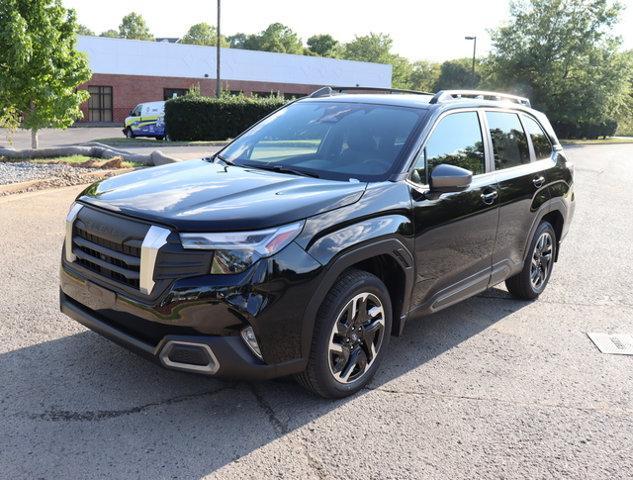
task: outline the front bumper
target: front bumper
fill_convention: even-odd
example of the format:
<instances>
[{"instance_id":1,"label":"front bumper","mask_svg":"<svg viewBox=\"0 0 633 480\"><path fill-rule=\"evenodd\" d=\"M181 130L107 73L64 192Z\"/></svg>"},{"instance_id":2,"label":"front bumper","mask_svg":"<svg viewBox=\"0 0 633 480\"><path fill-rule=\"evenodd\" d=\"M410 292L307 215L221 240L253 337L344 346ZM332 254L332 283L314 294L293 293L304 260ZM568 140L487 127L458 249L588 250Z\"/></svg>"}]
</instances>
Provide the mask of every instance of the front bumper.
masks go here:
<instances>
[{"instance_id":1,"label":"front bumper","mask_svg":"<svg viewBox=\"0 0 633 480\"><path fill-rule=\"evenodd\" d=\"M60 292L60 310L66 315L106 338L153 362L161 365L166 368L210 375L222 378L238 378L258 380L268 379L292 374L301 371L304 367L304 362L300 359L278 364L268 365L255 358L238 336L166 335L156 346L141 340L112 325L104 318ZM164 351L175 343L194 345L206 345L213 356L213 363L209 369L199 368L195 363L188 367L182 362L174 362L169 360L169 353Z\"/></svg>"},{"instance_id":2,"label":"front bumper","mask_svg":"<svg viewBox=\"0 0 633 480\"><path fill-rule=\"evenodd\" d=\"M62 261L60 276L60 307L62 312L94 331L122 346L167 368L182 370L225 378L266 379L297 373L305 369L307 352L302 351L302 339L306 332L304 315L308 302L320 282L322 267L300 247L293 243L273 257L262 260L242 275L209 275L185 278L173 282L156 298L137 296L117 289L79 266ZM196 355L206 355L211 359L207 365L194 364L192 368L170 358L169 349L176 350L175 346L194 345ZM257 358L241 339L240 330L249 325L253 328L263 355L263 361Z\"/></svg>"}]
</instances>

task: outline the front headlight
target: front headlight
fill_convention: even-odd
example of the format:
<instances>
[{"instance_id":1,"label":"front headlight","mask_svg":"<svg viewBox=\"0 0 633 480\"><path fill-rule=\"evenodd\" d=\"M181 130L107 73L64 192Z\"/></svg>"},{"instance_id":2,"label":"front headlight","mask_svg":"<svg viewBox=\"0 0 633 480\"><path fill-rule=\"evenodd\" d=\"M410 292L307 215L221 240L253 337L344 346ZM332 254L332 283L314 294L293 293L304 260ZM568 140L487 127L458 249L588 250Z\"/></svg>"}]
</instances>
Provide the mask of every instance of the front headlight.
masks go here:
<instances>
[{"instance_id":1,"label":"front headlight","mask_svg":"<svg viewBox=\"0 0 633 480\"><path fill-rule=\"evenodd\" d=\"M236 232L200 233L181 233L180 236L183 249L215 250L211 270L211 274L229 274L242 272L258 260L273 255L281 250L296 238L303 228L305 222L301 221L279 227L258 231Z\"/></svg>"}]
</instances>

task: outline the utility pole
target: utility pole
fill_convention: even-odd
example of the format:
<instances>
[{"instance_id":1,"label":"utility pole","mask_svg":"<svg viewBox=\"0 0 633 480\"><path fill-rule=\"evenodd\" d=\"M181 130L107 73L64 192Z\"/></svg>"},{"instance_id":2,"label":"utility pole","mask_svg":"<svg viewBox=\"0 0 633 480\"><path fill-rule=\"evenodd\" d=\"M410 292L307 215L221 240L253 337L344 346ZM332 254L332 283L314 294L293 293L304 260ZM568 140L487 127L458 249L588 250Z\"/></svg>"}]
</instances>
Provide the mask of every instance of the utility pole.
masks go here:
<instances>
[{"instance_id":1,"label":"utility pole","mask_svg":"<svg viewBox=\"0 0 633 480\"><path fill-rule=\"evenodd\" d=\"M218 99L221 95L221 70L220 66L221 54L220 40L221 36L220 30L221 12L221 0L217 0L217 20L216 31L217 35L216 42L216 96Z\"/></svg>"},{"instance_id":2,"label":"utility pole","mask_svg":"<svg viewBox=\"0 0 633 480\"><path fill-rule=\"evenodd\" d=\"M473 50L472 65L472 69L473 79L475 75L475 71L476 51L477 37L475 36L466 36L465 39L468 40L473 40Z\"/></svg>"}]
</instances>

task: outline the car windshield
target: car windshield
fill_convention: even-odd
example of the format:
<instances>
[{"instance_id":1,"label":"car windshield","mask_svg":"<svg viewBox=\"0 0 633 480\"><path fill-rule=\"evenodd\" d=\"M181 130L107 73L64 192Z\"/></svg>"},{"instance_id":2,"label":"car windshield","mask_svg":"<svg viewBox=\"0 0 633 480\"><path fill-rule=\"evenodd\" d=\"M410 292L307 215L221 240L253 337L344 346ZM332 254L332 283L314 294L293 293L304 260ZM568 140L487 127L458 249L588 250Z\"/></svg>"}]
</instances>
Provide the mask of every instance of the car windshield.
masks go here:
<instances>
[{"instance_id":1,"label":"car windshield","mask_svg":"<svg viewBox=\"0 0 633 480\"><path fill-rule=\"evenodd\" d=\"M220 153L222 159L236 165L299 173L330 179L341 180L379 181L384 179L393 169L400 153L420 120L424 110L405 107L356 103L300 101L280 110L264 120L238 138Z\"/></svg>"}]
</instances>

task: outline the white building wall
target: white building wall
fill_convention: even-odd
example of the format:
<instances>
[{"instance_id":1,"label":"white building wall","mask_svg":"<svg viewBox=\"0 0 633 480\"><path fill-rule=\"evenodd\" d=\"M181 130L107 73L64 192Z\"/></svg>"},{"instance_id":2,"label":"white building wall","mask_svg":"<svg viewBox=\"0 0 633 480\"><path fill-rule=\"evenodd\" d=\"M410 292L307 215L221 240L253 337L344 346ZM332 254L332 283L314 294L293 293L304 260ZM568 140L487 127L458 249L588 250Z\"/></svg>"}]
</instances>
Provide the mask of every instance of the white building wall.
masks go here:
<instances>
[{"instance_id":1,"label":"white building wall","mask_svg":"<svg viewBox=\"0 0 633 480\"><path fill-rule=\"evenodd\" d=\"M392 66L390 65L268 52L221 48L221 78L228 80L236 80L321 85L391 87ZM78 49L87 54L93 73L171 77L204 78L206 73L211 78L215 78L216 66L216 47L210 47L169 43L85 36L78 36Z\"/></svg>"}]
</instances>

